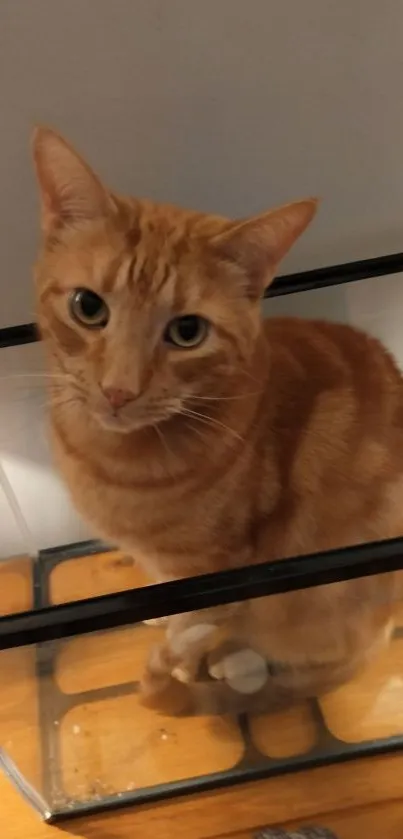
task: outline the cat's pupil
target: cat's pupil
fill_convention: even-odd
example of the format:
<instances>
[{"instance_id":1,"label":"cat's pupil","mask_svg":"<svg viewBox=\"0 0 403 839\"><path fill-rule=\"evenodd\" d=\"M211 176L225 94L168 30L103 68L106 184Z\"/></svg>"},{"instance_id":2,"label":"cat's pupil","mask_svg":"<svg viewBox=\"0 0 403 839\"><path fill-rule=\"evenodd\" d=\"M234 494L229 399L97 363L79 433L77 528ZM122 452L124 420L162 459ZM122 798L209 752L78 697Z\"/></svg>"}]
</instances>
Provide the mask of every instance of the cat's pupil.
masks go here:
<instances>
[{"instance_id":1,"label":"cat's pupil","mask_svg":"<svg viewBox=\"0 0 403 839\"><path fill-rule=\"evenodd\" d=\"M74 291L69 300L69 307L70 313L73 319L82 326L89 328L102 328L106 326L109 318L109 310L106 304L101 297L91 290L83 288L79 288Z\"/></svg>"},{"instance_id":2,"label":"cat's pupil","mask_svg":"<svg viewBox=\"0 0 403 839\"><path fill-rule=\"evenodd\" d=\"M88 290L85 290L77 293L79 305L84 316L89 319L96 317L102 309L104 305L102 299L96 294Z\"/></svg>"},{"instance_id":3,"label":"cat's pupil","mask_svg":"<svg viewBox=\"0 0 403 839\"><path fill-rule=\"evenodd\" d=\"M187 349L193 348L200 345L204 340L207 335L208 329L208 323L204 318L197 315L183 315L185 316L175 318L169 323L165 332L165 341L170 344L178 348Z\"/></svg>"},{"instance_id":4,"label":"cat's pupil","mask_svg":"<svg viewBox=\"0 0 403 839\"><path fill-rule=\"evenodd\" d=\"M184 343L191 342L196 338L199 332L200 327L200 323L199 319L195 316L186 316L179 319L177 323L177 329L180 336Z\"/></svg>"}]
</instances>

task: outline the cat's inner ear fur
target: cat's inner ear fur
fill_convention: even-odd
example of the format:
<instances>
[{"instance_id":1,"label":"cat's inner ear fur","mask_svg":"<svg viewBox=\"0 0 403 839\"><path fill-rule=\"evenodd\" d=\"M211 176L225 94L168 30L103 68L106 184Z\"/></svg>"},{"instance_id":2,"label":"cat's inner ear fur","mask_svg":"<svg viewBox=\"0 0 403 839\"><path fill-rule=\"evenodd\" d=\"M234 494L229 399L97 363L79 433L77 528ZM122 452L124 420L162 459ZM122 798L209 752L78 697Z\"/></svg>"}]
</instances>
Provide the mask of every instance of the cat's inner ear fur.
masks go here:
<instances>
[{"instance_id":1,"label":"cat's inner ear fur","mask_svg":"<svg viewBox=\"0 0 403 839\"><path fill-rule=\"evenodd\" d=\"M235 223L212 240L211 246L216 257L223 262L235 266L244 286L245 295L251 298L257 298L263 295L264 290L273 280L278 265L297 239L304 231L315 215L318 203L316 199L306 199L280 207L272 211L241 222Z\"/></svg>"},{"instance_id":2,"label":"cat's inner ear fur","mask_svg":"<svg viewBox=\"0 0 403 839\"><path fill-rule=\"evenodd\" d=\"M113 212L114 206L113 198L88 165L81 157L59 134L48 128L37 127L34 133L32 145L34 162L40 191L42 215L42 229L46 236L56 229L65 226L76 226L83 222L103 218Z\"/></svg>"}]
</instances>

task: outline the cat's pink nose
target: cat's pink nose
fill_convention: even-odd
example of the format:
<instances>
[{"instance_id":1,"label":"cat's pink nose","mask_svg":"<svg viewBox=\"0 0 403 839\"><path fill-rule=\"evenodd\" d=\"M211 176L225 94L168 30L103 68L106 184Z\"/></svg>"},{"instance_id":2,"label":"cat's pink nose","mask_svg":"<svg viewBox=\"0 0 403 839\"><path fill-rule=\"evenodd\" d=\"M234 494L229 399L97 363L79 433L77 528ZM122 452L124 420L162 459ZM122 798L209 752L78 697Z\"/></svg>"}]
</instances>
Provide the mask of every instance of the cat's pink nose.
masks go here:
<instances>
[{"instance_id":1,"label":"cat's pink nose","mask_svg":"<svg viewBox=\"0 0 403 839\"><path fill-rule=\"evenodd\" d=\"M127 390L111 387L103 388L103 392L109 403L114 410L120 409L130 402L135 399L135 394L132 392Z\"/></svg>"}]
</instances>

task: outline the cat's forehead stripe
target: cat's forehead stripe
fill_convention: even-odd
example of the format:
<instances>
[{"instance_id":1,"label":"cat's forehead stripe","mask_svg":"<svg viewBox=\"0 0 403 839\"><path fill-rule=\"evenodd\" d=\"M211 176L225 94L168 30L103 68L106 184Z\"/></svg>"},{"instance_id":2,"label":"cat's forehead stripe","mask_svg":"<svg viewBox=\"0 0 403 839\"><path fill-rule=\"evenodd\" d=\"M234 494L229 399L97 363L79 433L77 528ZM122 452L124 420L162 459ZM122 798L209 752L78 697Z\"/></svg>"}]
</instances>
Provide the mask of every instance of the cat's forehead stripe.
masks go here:
<instances>
[{"instance_id":1,"label":"cat's forehead stripe","mask_svg":"<svg viewBox=\"0 0 403 839\"><path fill-rule=\"evenodd\" d=\"M126 253L124 251L119 253L113 257L108 266L107 270L102 277L101 286L101 292L107 293L113 291L116 287L117 282L122 270L124 270L127 263Z\"/></svg>"},{"instance_id":2,"label":"cat's forehead stripe","mask_svg":"<svg viewBox=\"0 0 403 839\"><path fill-rule=\"evenodd\" d=\"M164 286L168 284L173 275L171 268L168 263L161 261L158 267L158 270L155 279L155 294L160 294Z\"/></svg>"},{"instance_id":3,"label":"cat's forehead stripe","mask_svg":"<svg viewBox=\"0 0 403 839\"><path fill-rule=\"evenodd\" d=\"M125 287L130 291L136 293L137 300L146 299L150 299L150 294L154 299L163 297L165 303L171 304L174 297L175 271L168 261L162 257L155 259L150 258L150 254L140 251L134 255L126 266L126 275L122 270L121 275L121 282L118 283L117 288Z\"/></svg>"},{"instance_id":4,"label":"cat's forehead stripe","mask_svg":"<svg viewBox=\"0 0 403 839\"><path fill-rule=\"evenodd\" d=\"M140 251L134 253L129 261L126 279L126 286L130 291L134 291L137 286L142 284L142 278L144 277L146 268L146 254Z\"/></svg>"},{"instance_id":5,"label":"cat's forehead stripe","mask_svg":"<svg viewBox=\"0 0 403 839\"><path fill-rule=\"evenodd\" d=\"M136 265L137 259L135 254L127 254L125 257L116 273L113 288L114 291L121 291L128 287L130 287L133 282L133 278L136 272Z\"/></svg>"}]
</instances>

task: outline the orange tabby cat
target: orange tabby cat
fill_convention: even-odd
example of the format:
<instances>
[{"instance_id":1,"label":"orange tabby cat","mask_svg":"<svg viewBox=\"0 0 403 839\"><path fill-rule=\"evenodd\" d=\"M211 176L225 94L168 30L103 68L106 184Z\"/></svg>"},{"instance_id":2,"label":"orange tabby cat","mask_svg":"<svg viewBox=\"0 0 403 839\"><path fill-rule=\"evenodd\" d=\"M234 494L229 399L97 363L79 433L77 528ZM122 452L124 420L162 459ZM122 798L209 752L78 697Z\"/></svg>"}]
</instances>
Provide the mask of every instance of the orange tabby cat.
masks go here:
<instances>
[{"instance_id":1,"label":"orange tabby cat","mask_svg":"<svg viewBox=\"0 0 403 839\"><path fill-rule=\"evenodd\" d=\"M398 535L403 533L403 381L393 360L378 341L348 326L295 319L262 320L259 300L276 273L280 261L313 218L317 202L307 199L242 222L118 196L106 189L83 160L60 136L46 128L35 133L34 156L41 196L44 243L36 271L38 321L49 358L51 421L55 455L77 508L103 537L132 552L155 580L167 580ZM195 703L213 701L224 709L251 692L262 706L281 699L315 694L347 678L390 637L397 590L393 574L267 598L170 619L165 643L151 654L143 689L158 701L171 692ZM205 658L214 681L198 692L197 672Z\"/></svg>"}]
</instances>

